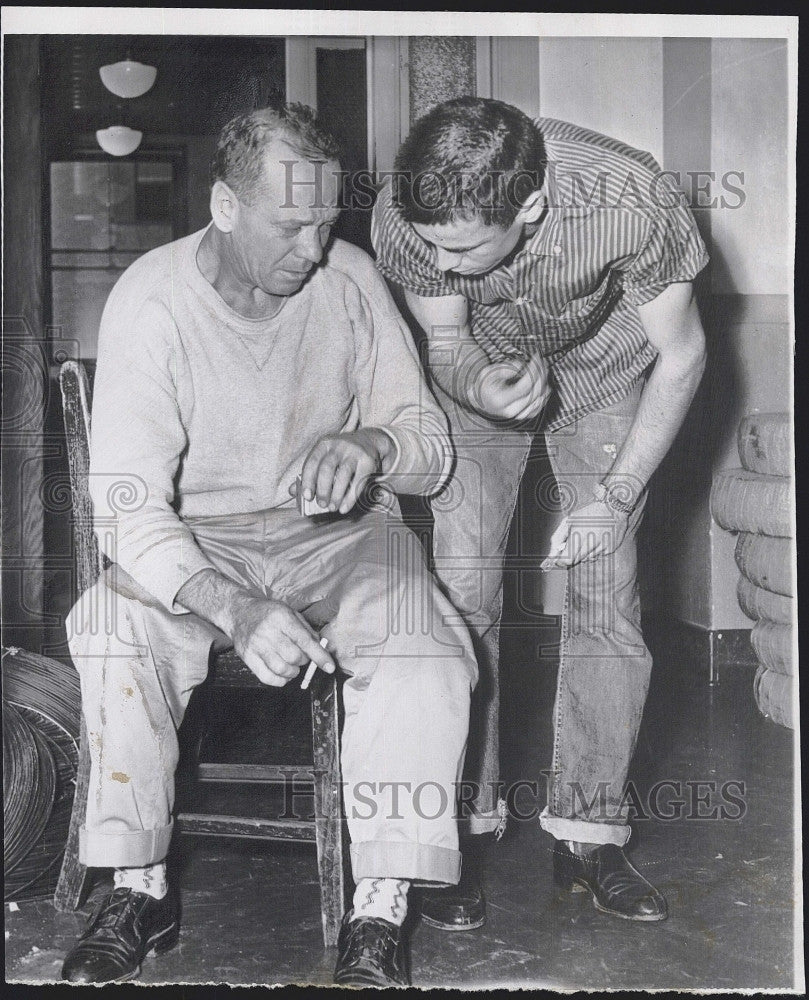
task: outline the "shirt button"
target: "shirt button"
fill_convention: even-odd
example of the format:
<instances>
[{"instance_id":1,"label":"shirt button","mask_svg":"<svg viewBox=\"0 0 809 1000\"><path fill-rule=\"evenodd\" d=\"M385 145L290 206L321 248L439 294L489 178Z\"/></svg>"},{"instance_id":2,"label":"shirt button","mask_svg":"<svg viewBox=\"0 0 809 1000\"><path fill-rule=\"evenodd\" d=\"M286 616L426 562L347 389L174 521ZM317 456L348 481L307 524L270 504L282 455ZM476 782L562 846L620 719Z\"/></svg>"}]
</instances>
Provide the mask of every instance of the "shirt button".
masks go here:
<instances>
[{"instance_id":1,"label":"shirt button","mask_svg":"<svg viewBox=\"0 0 809 1000\"><path fill-rule=\"evenodd\" d=\"M552 247L552 251L554 255L558 255L562 253L562 246L558 244L557 244Z\"/></svg>"}]
</instances>

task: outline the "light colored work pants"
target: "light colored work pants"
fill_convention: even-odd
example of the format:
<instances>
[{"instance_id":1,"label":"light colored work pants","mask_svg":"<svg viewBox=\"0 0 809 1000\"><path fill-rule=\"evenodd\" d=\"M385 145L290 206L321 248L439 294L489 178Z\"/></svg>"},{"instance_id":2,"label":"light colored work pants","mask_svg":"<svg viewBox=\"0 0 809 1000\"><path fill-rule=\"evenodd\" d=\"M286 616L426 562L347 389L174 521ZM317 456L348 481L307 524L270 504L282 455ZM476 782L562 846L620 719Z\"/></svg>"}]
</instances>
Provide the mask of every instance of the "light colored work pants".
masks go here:
<instances>
[{"instance_id":1,"label":"light colored work pants","mask_svg":"<svg viewBox=\"0 0 809 1000\"><path fill-rule=\"evenodd\" d=\"M255 592L283 601L304 614L327 640L339 668L348 675L343 688L345 719L342 741L342 771L354 877L396 877L428 882L457 883L460 873L455 796L465 756L471 691L478 677L469 635L463 625L450 624L454 612L426 567L419 542L395 513L370 512L310 519L288 509L255 514L187 520L201 548L220 572ZM142 866L164 859L171 835L178 730L192 690L205 679L215 628L192 614L172 614L113 567L75 605L69 623L71 653L81 678L83 708L89 735L92 764L86 823L80 839L80 858L87 866Z\"/></svg>"}]
</instances>

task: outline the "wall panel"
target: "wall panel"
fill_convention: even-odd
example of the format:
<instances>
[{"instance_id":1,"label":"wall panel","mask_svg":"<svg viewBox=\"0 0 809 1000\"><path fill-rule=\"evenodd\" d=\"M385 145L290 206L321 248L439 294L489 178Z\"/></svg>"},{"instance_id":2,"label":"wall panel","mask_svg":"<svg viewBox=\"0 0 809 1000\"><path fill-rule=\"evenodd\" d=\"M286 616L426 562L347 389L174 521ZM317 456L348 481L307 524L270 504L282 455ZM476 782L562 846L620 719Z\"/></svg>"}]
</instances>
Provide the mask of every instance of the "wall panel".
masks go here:
<instances>
[{"instance_id":1,"label":"wall panel","mask_svg":"<svg viewBox=\"0 0 809 1000\"><path fill-rule=\"evenodd\" d=\"M661 38L590 38L545 37L539 40L539 90L541 115L574 122L619 139L633 146L649 151L660 160L663 154L663 43Z\"/></svg>"},{"instance_id":2,"label":"wall panel","mask_svg":"<svg viewBox=\"0 0 809 1000\"><path fill-rule=\"evenodd\" d=\"M788 258L788 183L786 151L788 132L787 109L787 41L768 39L713 39L712 44L712 168L719 178L733 170L744 173L744 202L740 207L712 212L714 240L721 255L712 272L713 291L724 294L788 294L791 287L791 262ZM739 197L727 200L734 205Z\"/></svg>"}]
</instances>

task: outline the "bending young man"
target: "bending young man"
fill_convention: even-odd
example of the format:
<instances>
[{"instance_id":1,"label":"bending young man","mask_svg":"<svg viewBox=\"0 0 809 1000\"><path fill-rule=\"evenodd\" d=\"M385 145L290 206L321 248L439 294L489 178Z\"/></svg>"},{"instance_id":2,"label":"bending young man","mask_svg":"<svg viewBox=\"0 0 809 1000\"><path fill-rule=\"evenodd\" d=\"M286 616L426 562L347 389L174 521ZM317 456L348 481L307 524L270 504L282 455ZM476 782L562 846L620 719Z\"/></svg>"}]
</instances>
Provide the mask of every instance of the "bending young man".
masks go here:
<instances>
[{"instance_id":1,"label":"bending young man","mask_svg":"<svg viewBox=\"0 0 809 1000\"><path fill-rule=\"evenodd\" d=\"M415 124L398 154L394 179L381 193L374 210L373 238L380 272L403 289L407 305L427 336L431 381L449 419L457 457L451 502L435 505L434 568L474 634L482 679L473 699L468 777L479 789L470 820L470 833L484 833L498 824L498 651L503 559L518 490L535 432L542 432L555 477L571 501L545 564L568 570L548 802L540 822L555 839L554 868L558 883L589 888L599 910L632 920L660 920L666 916L666 900L632 867L623 850L630 835L623 793L648 689L651 661L641 634L636 575L636 541L650 477L670 447L691 403L705 365L704 337L691 283L708 259L690 211L673 183L649 154L572 124L551 120L533 121L518 109L497 101L463 97L437 106ZM479 886L465 880L461 887L427 894L423 912L434 923L454 930L479 924L484 910Z\"/></svg>"}]
</instances>

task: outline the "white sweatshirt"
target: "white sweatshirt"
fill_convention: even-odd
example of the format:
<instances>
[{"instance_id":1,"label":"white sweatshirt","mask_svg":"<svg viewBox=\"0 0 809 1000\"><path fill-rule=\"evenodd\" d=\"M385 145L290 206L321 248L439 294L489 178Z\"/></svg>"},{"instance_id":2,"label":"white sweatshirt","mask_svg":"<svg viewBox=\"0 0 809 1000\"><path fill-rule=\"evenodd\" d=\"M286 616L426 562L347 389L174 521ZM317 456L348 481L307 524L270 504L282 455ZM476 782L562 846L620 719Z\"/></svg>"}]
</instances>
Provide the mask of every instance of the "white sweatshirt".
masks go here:
<instances>
[{"instance_id":1,"label":"white sweatshirt","mask_svg":"<svg viewBox=\"0 0 809 1000\"><path fill-rule=\"evenodd\" d=\"M204 230L145 254L122 275L110 295L102 317L92 411L90 486L99 541L104 552L171 611L183 612L173 600L181 586L196 573L211 566L183 519L262 511L294 505L288 490L319 437L371 426L386 430L398 445L396 463L386 478L396 492L430 494L440 489L449 474L452 458L445 417L426 386L410 334L369 256L338 239L301 289L285 301L279 313L269 320L244 318L231 309L198 270L196 255Z\"/></svg>"}]
</instances>

